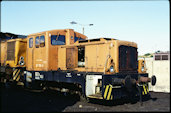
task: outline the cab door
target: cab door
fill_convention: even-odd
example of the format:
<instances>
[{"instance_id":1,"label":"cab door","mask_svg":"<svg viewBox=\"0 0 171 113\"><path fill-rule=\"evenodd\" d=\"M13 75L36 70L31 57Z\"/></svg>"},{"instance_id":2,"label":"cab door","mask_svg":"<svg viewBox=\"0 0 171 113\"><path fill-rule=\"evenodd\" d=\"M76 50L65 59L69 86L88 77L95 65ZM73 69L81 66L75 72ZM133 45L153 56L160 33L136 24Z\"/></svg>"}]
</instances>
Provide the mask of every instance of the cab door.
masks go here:
<instances>
[{"instance_id":1,"label":"cab door","mask_svg":"<svg viewBox=\"0 0 171 113\"><path fill-rule=\"evenodd\" d=\"M33 42L34 38L33 37L29 37L28 39L27 50L27 65L26 63L27 70L30 70L28 71L33 70L33 59L34 49L33 45L35 44L33 44L34 40Z\"/></svg>"},{"instance_id":2,"label":"cab door","mask_svg":"<svg viewBox=\"0 0 171 113\"><path fill-rule=\"evenodd\" d=\"M78 49L73 47L74 48L66 48L66 66L68 69L72 69L77 67L77 65L78 59L77 61L78 57Z\"/></svg>"},{"instance_id":3,"label":"cab door","mask_svg":"<svg viewBox=\"0 0 171 113\"><path fill-rule=\"evenodd\" d=\"M35 42L34 46L35 46L33 50L33 69L37 71L46 71L47 69L48 62L47 61L47 52L46 48L47 50L47 45L45 45L45 34L40 34L36 36L35 39L34 44Z\"/></svg>"}]
</instances>

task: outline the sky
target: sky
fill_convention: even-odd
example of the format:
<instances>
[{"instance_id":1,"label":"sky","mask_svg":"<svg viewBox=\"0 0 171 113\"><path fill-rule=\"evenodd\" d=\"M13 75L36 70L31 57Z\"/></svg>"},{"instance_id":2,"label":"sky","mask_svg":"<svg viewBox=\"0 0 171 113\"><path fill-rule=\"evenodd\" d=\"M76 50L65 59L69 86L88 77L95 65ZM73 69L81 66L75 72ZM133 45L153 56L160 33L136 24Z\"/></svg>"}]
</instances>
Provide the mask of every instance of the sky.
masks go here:
<instances>
[{"instance_id":1,"label":"sky","mask_svg":"<svg viewBox=\"0 0 171 113\"><path fill-rule=\"evenodd\" d=\"M143 1L1 1L1 32L10 32L16 34L27 35L48 30L59 29L73 29L78 32L82 33L83 26L78 24L84 24L84 34L90 39L103 37L134 42L138 44L138 54L142 55L146 53L153 53L158 50L163 51L170 51L170 22L169 1L165 0L152 1L147 1L141 0ZM72 21L79 23L73 25L69 23ZM89 24L93 24L93 26L88 26Z\"/></svg>"}]
</instances>

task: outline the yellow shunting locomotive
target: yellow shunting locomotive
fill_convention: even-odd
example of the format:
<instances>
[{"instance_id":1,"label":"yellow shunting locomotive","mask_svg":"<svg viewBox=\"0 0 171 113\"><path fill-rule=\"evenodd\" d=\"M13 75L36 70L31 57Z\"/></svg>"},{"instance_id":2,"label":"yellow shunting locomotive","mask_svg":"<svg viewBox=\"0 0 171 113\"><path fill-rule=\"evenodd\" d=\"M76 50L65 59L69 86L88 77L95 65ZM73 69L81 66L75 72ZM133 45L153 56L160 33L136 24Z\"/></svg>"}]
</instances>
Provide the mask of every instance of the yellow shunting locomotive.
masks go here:
<instances>
[{"instance_id":1,"label":"yellow shunting locomotive","mask_svg":"<svg viewBox=\"0 0 171 113\"><path fill-rule=\"evenodd\" d=\"M26 65L26 49L27 41L26 39L18 38L16 39L12 39L4 41L1 42L1 72L2 72L6 74L6 76L1 78L2 79L4 79L0 81L8 80L9 81L22 81L24 80L24 76L23 73L25 69ZM21 76L22 74L22 78Z\"/></svg>"},{"instance_id":2,"label":"yellow shunting locomotive","mask_svg":"<svg viewBox=\"0 0 171 113\"><path fill-rule=\"evenodd\" d=\"M149 92L147 83L150 82L155 85L156 80L155 76L148 78L148 74L144 72L144 73L138 71L138 65L137 54L138 56L137 48L137 44L133 42L123 41L110 38L89 39L89 41L86 36L73 31L72 29L66 29L64 30L55 30L32 34L27 37L27 62L25 74L25 80L28 85L34 84L38 84L38 86L45 86L52 85L59 88L60 90L64 89L68 89L67 91L75 90L81 92L84 97L89 98L95 98L99 99L112 100L120 98L125 96L132 95L148 95Z\"/></svg>"},{"instance_id":3,"label":"yellow shunting locomotive","mask_svg":"<svg viewBox=\"0 0 171 113\"><path fill-rule=\"evenodd\" d=\"M86 98L92 98L108 100L113 100L132 95L149 95L148 86L148 81L154 86L156 82L156 77L149 78L144 68L143 61L138 61L137 43L132 42L124 41L111 38L107 38L89 39L84 35L75 31L72 29L61 29L59 30L54 30L31 34L27 36L26 40L22 40L22 42L26 42L21 46L17 46L18 50L19 52L15 53L16 57L11 61L6 61L6 63L13 67L26 67L23 74L24 79L23 80L25 87L32 87L36 86L40 88L47 87L51 86L56 87L60 90L81 92L79 93ZM13 71L13 74L18 72L17 71ZM20 65L23 63L24 61L24 65Z\"/></svg>"}]
</instances>

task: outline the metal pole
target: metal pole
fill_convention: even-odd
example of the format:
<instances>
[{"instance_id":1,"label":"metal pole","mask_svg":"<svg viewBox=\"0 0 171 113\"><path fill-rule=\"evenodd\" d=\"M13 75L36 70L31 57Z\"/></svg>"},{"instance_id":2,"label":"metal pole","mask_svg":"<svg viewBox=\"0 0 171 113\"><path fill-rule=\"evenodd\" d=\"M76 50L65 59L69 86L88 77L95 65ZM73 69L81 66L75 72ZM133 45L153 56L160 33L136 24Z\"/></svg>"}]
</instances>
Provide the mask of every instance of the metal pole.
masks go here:
<instances>
[{"instance_id":1,"label":"metal pole","mask_svg":"<svg viewBox=\"0 0 171 113\"><path fill-rule=\"evenodd\" d=\"M77 24L81 26L83 26L82 30L84 35L84 28L85 25L77 23L78 22L73 21L71 22L69 23L72 24ZM93 24L88 24L88 26L93 26Z\"/></svg>"},{"instance_id":2,"label":"metal pole","mask_svg":"<svg viewBox=\"0 0 171 113\"><path fill-rule=\"evenodd\" d=\"M84 33L84 26L83 28L83 35Z\"/></svg>"}]
</instances>

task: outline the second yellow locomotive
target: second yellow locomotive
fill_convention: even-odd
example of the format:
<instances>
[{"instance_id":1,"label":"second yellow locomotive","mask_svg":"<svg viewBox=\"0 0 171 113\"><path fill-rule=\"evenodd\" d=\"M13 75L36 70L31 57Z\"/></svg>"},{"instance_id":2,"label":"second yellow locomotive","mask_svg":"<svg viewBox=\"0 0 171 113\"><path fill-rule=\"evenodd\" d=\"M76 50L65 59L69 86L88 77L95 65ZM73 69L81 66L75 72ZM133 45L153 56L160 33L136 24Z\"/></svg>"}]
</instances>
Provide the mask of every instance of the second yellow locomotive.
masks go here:
<instances>
[{"instance_id":1,"label":"second yellow locomotive","mask_svg":"<svg viewBox=\"0 0 171 113\"><path fill-rule=\"evenodd\" d=\"M27 40L22 38L16 38L18 39L14 39L6 40L1 42L1 70L2 68L1 72L4 72L6 74L4 79L9 81L10 80L15 81L19 81L21 76L22 75L24 79L23 73L25 69L26 65L26 50ZM22 79L21 81L23 81Z\"/></svg>"}]
</instances>

